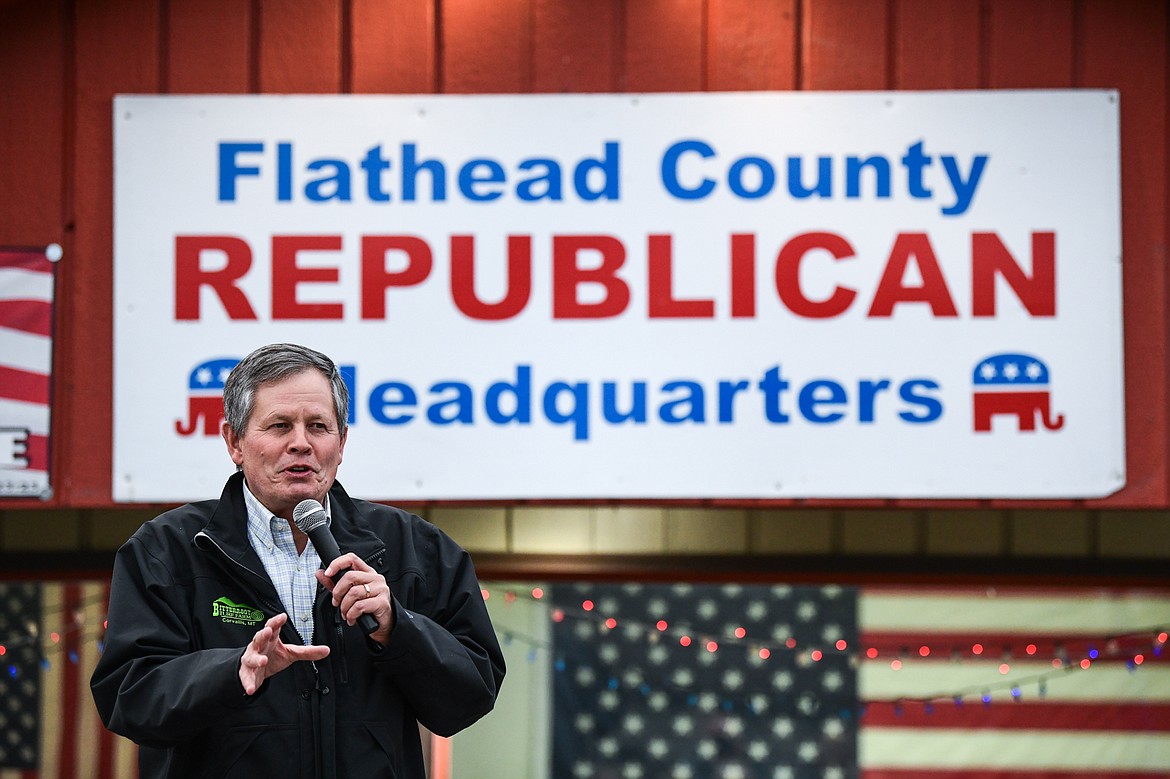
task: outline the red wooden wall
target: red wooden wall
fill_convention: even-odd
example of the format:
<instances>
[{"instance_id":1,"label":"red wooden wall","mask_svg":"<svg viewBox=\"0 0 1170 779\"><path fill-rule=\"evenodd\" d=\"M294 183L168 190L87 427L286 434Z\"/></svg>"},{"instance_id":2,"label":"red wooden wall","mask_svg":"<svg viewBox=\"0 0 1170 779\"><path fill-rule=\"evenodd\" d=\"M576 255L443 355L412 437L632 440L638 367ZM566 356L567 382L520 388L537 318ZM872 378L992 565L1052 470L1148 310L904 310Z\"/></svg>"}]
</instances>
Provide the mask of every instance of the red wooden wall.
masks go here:
<instances>
[{"instance_id":1,"label":"red wooden wall","mask_svg":"<svg viewBox=\"0 0 1170 779\"><path fill-rule=\"evenodd\" d=\"M53 399L52 502L58 508L111 505L112 311L112 96L118 93L476 93L1049 88L1088 87L1120 89L1121 109L1128 486L1118 494L1088 506L1170 507L1170 437L1167 427L1168 96L1168 6L1164 0L154 0L0 0L0 245L61 244Z\"/></svg>"}]
</instances>

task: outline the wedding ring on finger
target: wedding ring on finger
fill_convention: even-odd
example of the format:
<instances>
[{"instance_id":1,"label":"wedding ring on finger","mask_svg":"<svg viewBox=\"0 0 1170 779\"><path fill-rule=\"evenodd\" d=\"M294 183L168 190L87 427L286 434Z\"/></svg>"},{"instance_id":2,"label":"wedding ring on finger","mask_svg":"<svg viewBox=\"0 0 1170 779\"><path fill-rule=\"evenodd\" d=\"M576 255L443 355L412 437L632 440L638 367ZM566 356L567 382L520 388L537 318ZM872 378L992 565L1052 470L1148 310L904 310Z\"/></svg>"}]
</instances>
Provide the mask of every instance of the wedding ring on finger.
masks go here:
<instances>
[{"instance_id":1,"label":"wedding ring on finger","mask_svg":"<svg viewBox=\"0 0 1170 779\"><path fill-rule=\"evenodd\" d=\"M366 594L365 597L370 597L372 593L370 587L368 583L364 583L363 585Z\"/></svg>"}]
</instances>

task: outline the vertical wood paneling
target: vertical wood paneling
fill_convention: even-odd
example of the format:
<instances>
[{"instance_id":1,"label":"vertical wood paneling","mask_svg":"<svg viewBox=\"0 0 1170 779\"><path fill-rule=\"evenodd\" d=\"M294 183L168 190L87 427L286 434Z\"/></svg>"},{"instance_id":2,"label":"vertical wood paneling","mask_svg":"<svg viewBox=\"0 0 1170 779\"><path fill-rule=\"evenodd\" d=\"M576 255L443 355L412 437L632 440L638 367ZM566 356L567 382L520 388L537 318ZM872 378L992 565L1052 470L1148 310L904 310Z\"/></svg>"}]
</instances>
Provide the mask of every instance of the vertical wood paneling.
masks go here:
<instances>
[{"instance_id":1,"label":"vertical wood paneling","mask_svg":"<svg viewBox=\"0 0 1170 779\"><path fill-rule=\"evenodd\" d=\"M1016 0L990 0L988 26L988 87L998 89L1029 88L1066 88L1072 86L1074 53L1073 48L1073 23L1075 4L1066 0L1031 0L1027 3Z\"/></svg>"},{"instance_id":2,"label":"vertical wood paneling","mask_svg":"<svg viewBox=\"0 0 1170 779\"><path fill-rule=\"evenodd\" d=\"M27 2L0 8L0 106L5 118L0 124L0 244L42 246L56 242L64 246L66 263L58 264L58 301L55 308L52 398L53 402L49 471L51 486L57 488L69 422L58 414L65 387L62 377L71 365L63 324L68 306L63 300L70 273L67 266L76 262L72 237L72 181L67 178L67 145L71 143L74 123L66 113L73 86L69 5L65 0L41 3Z\"/></svg>"},{"instance_id":3,"label":"vertical wood paneling","mask_svg":"<svg viewBox=\"0 0 1170 779\"><path fill-rule=\"evenodd\" d=\"M893 79L892 88L913 90L974 89L979 87L980 65L980 0L949 0L944 7L935 0L896 0L893 6L894 45Z\"/></svg>"},{"instance_id":4,"label":"vertical wood paneling","mask_svg":"<svg viewBox=\"0 0 1170 779\"><path fill-rule=\"evenodd\" d=\"M1125 317L1127 488L1121 495L1094 505L1115 503L1165 505L1170 498L1167 483L1167 313L1167 209L1167 193L1168 76L1168 6L1162 2L1097 0L1083 4L1083 51L1078 52L1078 86L1119 88L1121 120L1123 296Z\"/></svg>"},{"instance_id":5,"label":"vertical wood paneling","mask_svg":"<svg viewBox=\"0 0 1170 779\"><path fill-rule=\"evenodd\" d=\"M438 88L435 5L433 0L397 0L393 3L382 0L353 0L352 88L355 93L390 93L401 94L434 92Z\"/></svg>"},{"instance_id":6,"label":"vertical wood paneling","mask_svg":"<svg viewBox=\"0 0 1170 779\"><path fill-rule=\"evenodd\" d=\"M707 40L707 88L713 91L764 90L791 90L797 87L797 51L796 0L710 0Z\"/></svg>"},{"instance_id":7,"label":"vertical wood paneling","mask_svg":"<svg viewBox=\"0 0 1170 779\"><path fill-rule=\"evenodd\" d=\"M800 88L808 90L871 90L888 88L890 79L890 41L889 4L884 2L857 3L846 0L801 0L801 45ZM893 501L874 499L850 502L853 507L882 507L892 505ZM801 504L813 507L838 503L827 500L808 500Z\"/></svg>"},{"instance_id":8,"label":"vertical wood paneling","mask_svg":"<svg viewBox=\"0 0 1170 779\"><path fill-rule=\"evenodd\" d=\"M619 0L536 0L533 45L533 91L550 93L573 92L583 93L622 91L621 73L624 53L621 31L621 4Z\"/></svg>"},{"instance_id":9,"label":"vertical wood paneling","mask_svg":"<svg viewBox=\"0 0 1170 779\"><path fill-rule=\"evenodd\" d=\"M526 93L532 90L531 56L532 16L529 0L495 0L491 3L480 0L444 0L441 5L442 57L440 90L449 93Z\"/></svg>"},{"instance_id":10,"label":"vertical wood paneling","mask_svg":"<svg viewBox=\"0 0 1170 779\"><path fill-rule=\"evenodd\" d=\"M4 115L0 128L0 216L0 243L10 245L42 245L63 240L63 176L62 153L65 129L64 98L68 57L65 50L66 13L65 2L25 3L0 7L0 107Z\"/></svg>"},{"instance_id":11,"label":"vertical wood paneling","mask_svg":"<svg viewBox=\"0 0 1170 779\"><path fill-rule=\"evenodd\" d=\"M146 0L80 0L75 3L76 72L74 174L75 228L72 257L62 264L62 276L59 345L66 350L66 374L55 378L57 388L63 390L55 400L55 445L61 452L56 480L66 502L75 505L107 504L111 500L113 248L112 159L112 97L118 93L152 93L159 89L159 23L157 3Z\"/></svg>"},{"instance_id":12,"label":"vertical wood paneling","mask_svg":"<svg viewBox=\"0 0 1170 779\"><path fill-rule=\"evenodd\" d=\"M626 3L625 35L626 91L632 92L699 91L705 88L703 0L639 0Z\"/></svg>"},{"instance_id":13,"label":"vertical wood paneling","mask_svg":"<svg viewBox=\"0 0 1170 779\"><path fill-rule=\"evenodd\" d=\"M803 57L801 88L811 90L877 90L889 88L889 7L887 2L853 2L849 0L801 0L803 7L802 53Z\"/></svg>"},{"instance_id":14,"label":"vertical wood paneling","mask_svg":"<svg viewBox=\"0 0 1170 779\"><path fill-rule=\"evenodd\" d=\"M261 92L314 94L340 92L342 85L342 33L341 0L261 0L259 15L259 86Z\"/></svg>"},{"instance_id":15,"label":"vertical wood paneling","mask_svg":"<svg viewBox=\"0 0 1170 779\"><path fill-rule=\"evenodd\" d=\"M171 0L165 6L167 12L164 42L164 83L161 87L171 93L246 93L251 89L249 67L251 49L252 3L239 0Z\"/></svg>"},{"instance_id":16,"label":"vertical wood paneling","mask_svg":"<svg viewBox=\"0 0 1170 779\"><path fill-rule=\"evenodd\" d=\"M112 96L117 93L187 92L500 92L676 91L762 89L920 89L1102 87L1121 91L1128 485L1122 493L1095 506L1165 506L1170 500L1168 417L1170 274L1167 270L1169 156L1167 142L1167 5L1159 0L555 0L170 0L0 0L0 95L6 112L0 134L0 242L34 244L63 241L54 415L56 502L67 506L104 505L110 502L112 375Z\"/></svg>"}]
</instances>

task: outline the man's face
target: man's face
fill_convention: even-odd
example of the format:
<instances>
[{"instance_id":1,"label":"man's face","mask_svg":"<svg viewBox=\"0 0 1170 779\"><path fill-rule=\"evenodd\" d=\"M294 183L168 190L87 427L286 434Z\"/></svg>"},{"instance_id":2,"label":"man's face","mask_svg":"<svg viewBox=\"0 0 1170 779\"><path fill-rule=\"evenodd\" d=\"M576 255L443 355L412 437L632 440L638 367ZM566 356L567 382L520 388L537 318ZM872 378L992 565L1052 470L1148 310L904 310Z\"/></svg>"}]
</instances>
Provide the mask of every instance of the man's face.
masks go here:
<instances>
[{"instance_id":1,"label":"man's face","mask_svg":"<svg viewBox=\"0 0 1170 779\"><path fill-rule=\"evenodd\" d=\"M244 431L236 431L224 424L223 434L231 459L242 468L249 490L275 515L290 519L292 510L300 501L311 498L321 502L333 483L337 469L341 462L346 436L340 434L329 383L323 374L313 368L279 381L261 386L255 392L252 413Z\"/></svg>"}]
</instances>

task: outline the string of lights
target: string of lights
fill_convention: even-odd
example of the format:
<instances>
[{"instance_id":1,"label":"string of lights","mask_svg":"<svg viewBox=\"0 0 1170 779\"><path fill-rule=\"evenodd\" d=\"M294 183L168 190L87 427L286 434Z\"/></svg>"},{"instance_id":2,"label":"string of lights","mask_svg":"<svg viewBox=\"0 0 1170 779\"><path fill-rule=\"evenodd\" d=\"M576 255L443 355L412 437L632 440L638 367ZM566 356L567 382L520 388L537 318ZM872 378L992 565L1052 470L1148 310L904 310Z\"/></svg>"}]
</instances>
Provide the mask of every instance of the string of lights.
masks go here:
<instances>
[{"instance_id":1,"label":"string of lights","mask_svg":"<svg viewBox=\"0 0 1170 779\"><path fill-rule=\"evenodd\" d=\"M21 673L21 666L11 660L22 654L22 650L34 649L42 669L48 670L52 663L52 657L66 651L65 659L74 664L78 663L80 659L77 649L65 648L71 644L79 645L91 640L97 641L100 651L101 637L105 628L104 617L99 627L94 621L87 618L87 610L97 606L105 606L106 600L104 593L80 598L69 606L61 605L42 609L42 620L56 616L63 616L67 610L70 615L70 620L47 631L35 620L26 620L22 626L23 630L17 634L0 635L0 667L13 679Z\"/></svg>"},{"instance_id":2,"label":"string of lights","mask_svg":"<svg viewBox=\"0 0 1170 779\"><path fill-rule=\"evenodd\" d=\"M542 588L521 589L508 587L501 594L507 606L521 601L546 608L551 621L578 620L594 623L599 635L630 635L651 641L672 641L682 648L713 653L737 649L766 662L776 653L790 653L800 667L810 667L832 656L843 656L855 667L862 662L887 659L890 672L901 671L916 658L937 663L940 657L955 663L970 662L988 663L995 639L945 647L932 645L933 637L925 635L911 646L853 645L843 638L826 645L801 644L792 636L781 642L754 640L742 626L721 634L693 630L688 624L670 623L664 619L651 623L633 623L602 614L594 601L585 597L576 608L548 607L543 604L546 594ZM1075 673L1087 671L1100 662L1123 660L1131 672L1152 661L1166 659L1165 648L1169 638L1170 619L1161 624L1138 627L1099 637L1062 640L1046 635L1017 645L1001 645L1001 661L996 667L998 677L976 685L969 685L920 696L902 696L886 700L873 698L870 703L887 703L898 707L918 703L928 709L942 701L960 705L974 697L989 706L996 692L1009 692L1013 701L1022 700L1024 689L1036 686L1039 697L1045 697L1050 681ZM535 650L553 651L552 644L506 628L499 631L506 642L517 640L530 646L529 660L533 660ZM1008 678L1017 655L1028 660L1046 660L1052 668L1021 677ZM486 601L494 595L491 588L485 587L480 592ZM559 672L567 669L559 659L555 666Z\"/></svg>"},{"instance_id":3,"label":"string of lights","mask_svg":"<svg viewBox=\"0 0 1170 779\"><path fill-rule=\"evenodd\" d=\"M807 668L833 655L845 657L852 664L889 658L889 670L897 673L916 658L947 657L953 662L987 661L993 642L976 641L966 646L935 647L926 635L916 647L856 646L841 638L829 645L802 645L791 637L781 642L756 640L741 626L724 634L696 631L686 624L670 624L663 618L652 624L619 619L601 613L596 603L586 598L575 608L549 607L543 602L547 593L540 587L521 589L506 587L501 594L506 604L527 603L546 608L551 621L577 620L592 623L600 636L632 635L653 642L671 641L683 649L713 653L735 649L767 662L775 653L790 653L797 664ZM1020 700L1024 689L1035 685L1042 698L1049 682L1073 672L1090 670L1099 660L1123 661L1132 672L1150 661L1166 660L1165 647L1169 639L1170 619L1162 624L1133 628L1121 633L1073 641L1060 641L1048 636L1023 644L1023 658L1047 659L1052 668L1023 677L993 679L983 683L916 697L900 697L883 702L899 705L920 704L927 706L946 701L960 705L974 696L989 705L995 692L1009 691L1013 700ZM81 599L71 607L71 620L44 633L35 622L26 622L24 632L0 637L0 662L23 647L36 647L44 669L50 667L50 657L63 649L67 638L76 634L79 641L97 640L99 651L106 620L98 627L86 618L85 609L105 602L101 596ZM508 627L499 629L505 646L517 641L529 648L528 661L535 662L539 652L555 652L551 642ZM1003 646L997 670L1001 677L1008 676L1019 647ZM10 677L19 674L19 666L11 662L6 669ZM493 597L493 589L485 587L480 591L485 601ZM77 650L69 650L66 660L78 663ZM49 615L65 611L63 607L45 611ZM557 661L557 671L566 670L562 661Z\"/></svg>"}]
</instances>

